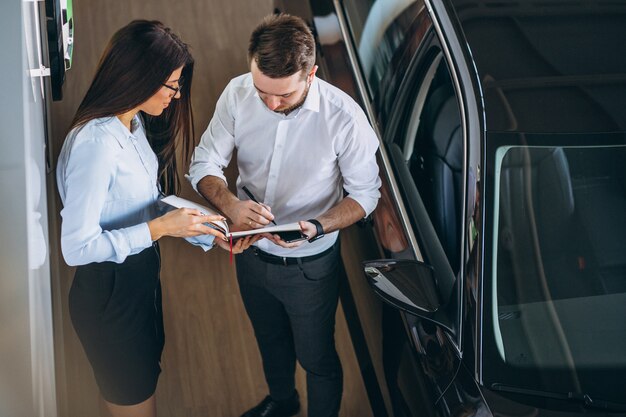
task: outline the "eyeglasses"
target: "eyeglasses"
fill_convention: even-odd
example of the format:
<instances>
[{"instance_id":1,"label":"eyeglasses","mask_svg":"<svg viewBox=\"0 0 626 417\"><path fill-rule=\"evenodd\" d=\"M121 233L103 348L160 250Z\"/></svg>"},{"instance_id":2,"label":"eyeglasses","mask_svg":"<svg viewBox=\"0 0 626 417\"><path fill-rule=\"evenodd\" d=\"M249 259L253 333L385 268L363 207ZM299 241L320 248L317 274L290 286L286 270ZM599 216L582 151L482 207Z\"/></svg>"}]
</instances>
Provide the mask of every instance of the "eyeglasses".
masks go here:
<instances>
[{"instance_id":1,"label":"eyeglasses","mask_svg":"<svg viewBox=\"0 0 626 417\"><path fill-rule=\"evenodd\" d=\"M183 85L183 80L182 78L178 80L178 87L173 87L168 85L164 83L162 83L162 87L163 86L170 90L174 91L174 96L182 89Z\"/></svg>"}]
</instances>

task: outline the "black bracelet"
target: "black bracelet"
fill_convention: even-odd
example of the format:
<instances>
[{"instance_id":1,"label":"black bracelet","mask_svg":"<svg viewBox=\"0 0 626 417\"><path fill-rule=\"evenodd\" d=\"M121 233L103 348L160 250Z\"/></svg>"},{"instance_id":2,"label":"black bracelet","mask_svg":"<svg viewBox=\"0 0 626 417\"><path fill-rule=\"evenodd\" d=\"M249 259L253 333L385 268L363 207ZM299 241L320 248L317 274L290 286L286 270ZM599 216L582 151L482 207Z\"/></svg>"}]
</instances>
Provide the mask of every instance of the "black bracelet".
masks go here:
<instances>
[{"instance_id":1,"label":"black bracelet","mask_svg":"<svg viewBox=\"0 0 626 417\"><path fill-rule=\"evenodd\" d=\"M313 219L306 220L315 225L316 229L316 235L307 241L311 242L310 243L324 236L325 233L321 224L318 220L314 219Z\"/></svg>"}]
</instances>

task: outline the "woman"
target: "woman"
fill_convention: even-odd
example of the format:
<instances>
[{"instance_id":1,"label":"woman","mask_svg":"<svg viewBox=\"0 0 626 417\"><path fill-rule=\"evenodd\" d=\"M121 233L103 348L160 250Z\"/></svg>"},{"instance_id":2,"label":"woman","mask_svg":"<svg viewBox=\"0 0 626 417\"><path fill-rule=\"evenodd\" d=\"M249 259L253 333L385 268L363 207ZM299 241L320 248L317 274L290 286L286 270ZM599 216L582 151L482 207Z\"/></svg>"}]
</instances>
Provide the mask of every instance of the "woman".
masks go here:
<instances>
[{"instance_id":1,"label":"woman","mask_svg":"<svg viewBox=\"0 0 626 417\"><path fill-rule=\"evenodd\" d=\"M163 236L186 237L202 236L195 243L211 247L213 237L221 247L230 248L223 235L204 224L222 217L203 215L194 209L180 209L158 216L157 201L162 194L176 193L180 187L176 163L176 150L179 144L187 161L193 148L193 122L190 93L194 62L187 45L158 21L133 21L115 34L104 52L91 85L75 116L59 157L57 181L63 203L61 240L63 256L69 265L78 265L69 297L71 319L92 367L105 405L104 410L112 416L156 416L155 390L160 369L159 363L164 342L159 274L160 262L157 240ZM241 239L232 249L240 253L256 239Z\"/></svg>"}]
</instances>

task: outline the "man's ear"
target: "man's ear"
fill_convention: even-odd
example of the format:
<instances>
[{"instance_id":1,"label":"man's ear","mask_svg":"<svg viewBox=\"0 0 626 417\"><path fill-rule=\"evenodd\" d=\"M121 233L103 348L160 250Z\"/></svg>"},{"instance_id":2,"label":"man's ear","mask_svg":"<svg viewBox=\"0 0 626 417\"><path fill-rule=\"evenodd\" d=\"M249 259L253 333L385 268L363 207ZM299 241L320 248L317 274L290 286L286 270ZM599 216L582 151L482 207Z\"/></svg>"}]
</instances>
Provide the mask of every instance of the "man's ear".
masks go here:
<instances>
[{"instance_id":1,"label":"man's ear","mask_svg":"<svg viewBox=\"0 0 626 417\"><path fill-rule=\"evenodd\" d=\"M316 65L314 65L312 69L310 71L308 75L309 81L313 81L312 80L316 73L318 69L318 66Z\"/></svg>"}]
</instances>

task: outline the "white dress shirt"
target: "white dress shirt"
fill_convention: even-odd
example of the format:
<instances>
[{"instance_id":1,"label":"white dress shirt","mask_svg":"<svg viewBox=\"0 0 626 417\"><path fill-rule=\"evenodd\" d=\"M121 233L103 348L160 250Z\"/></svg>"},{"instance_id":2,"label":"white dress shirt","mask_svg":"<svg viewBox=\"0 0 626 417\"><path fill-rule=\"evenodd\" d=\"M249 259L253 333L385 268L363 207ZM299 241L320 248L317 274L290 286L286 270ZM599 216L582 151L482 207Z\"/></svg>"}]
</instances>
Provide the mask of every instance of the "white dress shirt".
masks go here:
<instances>
[{"instance_id":1,"label":"white dress shirt","mask_svg":"<svg viewBox=\"0 0 626 417\"><path fill-rule=\"evenodd\" d=\"M378 148L378 140L364 113L355 101L342 91L320 79L314 78L305 101L300 108L286 115L269 110L259 96L253 84L251 74L247 73L231 80L217 102L215 114L194 153L188 178L196 191L198 182L208 174L226 180L222 171L229 163L236 147L239 176L236 183L239 198L248 199L240 188L245 185L259 201L270 206L278 225L317 217L339 203L343 197L343 190L362 207L367 215L373 211L378 201L380 182L375 155ZM261 249L278 256L307 256L319 253L332 246L338 237L335 231L312 243L305 242L295 249L283 248L264 238L255 244Z\"/></svg>"},{"instance_id":2,"label":"white dress shirt","mask_svg":"<svg viewBox=\"0 0 626 417\"><path fill-rule=\"evenodd\" d=\"M132 121L130 132L116 116L91 120L80 129L74 129L66 138L59 157L57 169L57 182L60 195L64 206L62 210L61 245L64 258L69 265L82 265L94 262L112 261L118 263L152 245L151 237L147 222L161 214L157 204L160 194L157 182L158 160L148 142L140 117L136 116ZM212 236L208 236L204 243L212 245Z\"/></svg>"}]
</instances>

